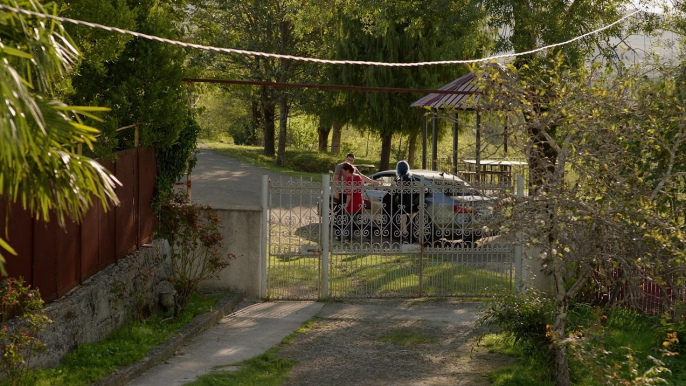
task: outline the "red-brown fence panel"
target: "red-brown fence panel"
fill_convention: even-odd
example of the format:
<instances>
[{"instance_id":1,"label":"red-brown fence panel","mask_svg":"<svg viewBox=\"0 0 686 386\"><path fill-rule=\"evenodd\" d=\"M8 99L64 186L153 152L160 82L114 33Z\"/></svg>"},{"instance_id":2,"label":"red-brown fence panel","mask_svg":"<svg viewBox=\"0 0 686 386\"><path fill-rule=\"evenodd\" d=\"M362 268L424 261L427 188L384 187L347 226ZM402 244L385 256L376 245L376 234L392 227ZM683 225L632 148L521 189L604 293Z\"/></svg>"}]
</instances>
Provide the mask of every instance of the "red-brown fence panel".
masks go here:
<instances>
[{"instance_id":1,"label":"red-brown fence panel","mask_svg":"<svg viewBox=\"0 0 686 386\"><path fill-rule=\"evenodd\" d=\"M33 243L34 247L33 254L33 286L39 290L44 300L49 301L57 298L58 293L57 288L57 241L59 226L53 213L50 218L51 222L38 221L34 221L34 234Z\"/></svg>"},{"instance_id":2,"label":"red-brown fence panel","mask_svg":"<svg viewBox=\"0 0 686 386\"><path fill-rule=\"evenodd\" d=\"M98 258L99 260L99 216L101 204L94 198L94 202L83 218L80 229L80 248L81 252L80 267L80 275L82 281L96 273L99 269Z\"/></svg>"},{"instance_id":3,"label":"red-brown fence panel","mask_svg":"<svg viewBox=\"0 0 686 386\"><path fill-rule=\"evenodd\" d=\"M137 148L117 152L116 173L116 177L123 184L115 190L121 204L115 209L116 219L116 259L122 258L136 250L138 231L138 227L135 198L137 175L135 166L137 159Z\"/></svg>"},{"instance_id":4,"label":"red-brown fence panel","mask_svg":"<svg viewBox=\"0 0 686 386\"><path fill-rule=\"evenodd\" d=\"M139 211L140 227L139 246L152 240L156 224L156 219L152 207L152 203L157 173L155 151L153 147L139 148Z\"/></svg>"},{"instance_id":5,"label":"red-brown fence panel","mask_svg":"<svg viewBox=\"0 0 686 386\"><path fill-rule=\"evenodd\" d=\"M105 212L100 202L93 200L93 205L85 215L81 224L69 221L64 228L60 227L53 212L49 222L33 220L28 211L23 210L20 204L8 205L0 196L0 231L19 256L3 253L7 260L6 268L10 277L23 277L26 282L39 290L45 301L56 299L102 269L134 251L143 243L152 239L155 225L155 217L151 206L156 175L155 153L153 148L125 150L119 153L117 163L105 160L98 161L123 184L115 190L121 204Z\"/></svg>"},{"instance_id":6,"label":"red-brown fence panel","mask_svg":"<svg viewBox=\"0 0 686 386\"><path fill-rule=\"evenodd\" d=\"M0 236L7 241L17 254L16 256L5 252L2 253L6 260L5 267L10 276L17 278L21 277L28 283L32 283L33 229L33 220L28 211L23 210L20 203L11 204L8 208L6 200L0 200ZM5 217L9 212L9 217Z\"/></svg>"},{"instance_id":7,"label":"red-brown fence panel","mask_svg":"<svg viewBox=\"0 0 686 386\"><path fill-rule=\"evenodd\" d=\"M57 228L57 248L56 252L57 272L57 287L58 297L66 293L80 283L81 237L81 225L73 221L67 220L64 228Z\"/></svg>"},{"instance_id":8,"label":"red-brown fence panel","mask_svg":"<svg viewBox=\"0 0 686 386\"><path fill-rule=\"evenodd\" d=\"M112 205L106 213L100 204L97 205L98 217L98 230L99 234L98 243L98 270L102 269L116 261L116 250L117 246L116 241L116 216L115 209ZM115 172L115 164L111 161L99 161L104 168L113 173Z\"/></svg>"}]
</instances>

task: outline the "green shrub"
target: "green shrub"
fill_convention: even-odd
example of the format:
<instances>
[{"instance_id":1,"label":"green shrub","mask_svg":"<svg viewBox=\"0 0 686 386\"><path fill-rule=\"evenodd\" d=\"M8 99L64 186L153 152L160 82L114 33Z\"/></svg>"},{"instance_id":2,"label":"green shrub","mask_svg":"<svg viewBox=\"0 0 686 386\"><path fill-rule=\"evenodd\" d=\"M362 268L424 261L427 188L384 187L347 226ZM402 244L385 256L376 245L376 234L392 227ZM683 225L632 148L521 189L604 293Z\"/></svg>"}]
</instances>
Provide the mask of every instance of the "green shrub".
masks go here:
<instances>
[{"instance_id":1,"label":"green shrub","mask_svg":"<svg viewBox=\"0 0 686 386\"><path fill-rule=\"evenodd\" d=\"M27 286L22 279L8 278L0 281L0 321L2 325L0 332L0 371L8 384L15 386L24 384L28 371L28 363L33 354L45 351L46 345L37 338L37 334L45 328L51 321L44 313L44 304L38 291Z\"/></svg>"},{"instance_id":2,"label":"green shrub","mask_svg":"<svg viewBox=\"0 0 686 386\"><path fill-rule=\"evenodd\" d=\"M217 215L212 212L210 207L191 204L185 194L174 192L169 199L163 201L161 206L160 227L160 234L169 241L172 276L170 278L176 291L175 299L176 303L176 316L182 311L191 295L201 281L215 277L220 271L228 266L231 259L236 258L234 254L228 253L228 247L224 246L224 240L221 231L222 225Z\"/></svg>"},{"instance_id":3,"label":"green shrub","mask_svg":"<svg viewBox=\"0 0 686 386\"><path fill-rule=\"evenodd\" d=\"M534 351L529 354L539 354L543 357L550 358L552 342L547 334L547 326L552 324L553 319L554 301L533 290L523 295L509 295L493 301L486 310L479 322L480 326L488 327L486 332L502 332L513 335L516 343L521 345L524 351Z\"/></svg>"},{"instance_id":4,"label":"green shrub","mask_svg":"<svg viewBox=\"0 0 686 386\"><path fill-rule=\"evenodd\" d=\"M315 173L322 173L324 174L334 170L337 164L345 160L345 153L337 154L312 151L286 151L286 167L297 171ZM372 162L366 159L356 158L355 164L367 164Z\"/></svg>"}]
</instances>

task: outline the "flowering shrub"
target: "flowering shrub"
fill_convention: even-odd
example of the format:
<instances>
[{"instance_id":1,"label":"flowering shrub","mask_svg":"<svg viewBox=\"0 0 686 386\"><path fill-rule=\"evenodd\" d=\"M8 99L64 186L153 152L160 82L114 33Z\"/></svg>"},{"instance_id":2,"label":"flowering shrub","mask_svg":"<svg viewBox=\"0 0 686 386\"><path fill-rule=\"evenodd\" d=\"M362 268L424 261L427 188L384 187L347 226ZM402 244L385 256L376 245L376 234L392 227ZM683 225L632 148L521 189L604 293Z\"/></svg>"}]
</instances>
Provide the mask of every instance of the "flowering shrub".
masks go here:
<instances>
[{"instance_id":1,"label":"flowering shrub","mask_svg":"<svg viewBox=\"0 0 686 386\"><path fill-rule=\"evenodd\" d=\"M170 280L176 289L176 314L180 312L186 304L191 294L201 281L214 277L223 269L229 265L230 260L235 259L235 255L228 252L228 247L224 246L224 241L221 232L222 226L217 216L211 212L211 207L190 204L184 194L174 193L167 199L162 201L161 210L160 233L169 241L171 248L171 258L172 276Z\"/></svg>"},{"instance_id":2,"label":"flowering shrub","mask_svg":"<svg viewBox=\"0 0 686 386\"><path fill-rule=\"evenodd\" d=\"M25 378L28 371L28 362L32 355L44 351L47 347L35 336L51 321L44 313L44 304L38 291L25 285L22 279L8 278L0 281L0 323L2 327L0 331L0 370L10 385L21 385Z\"/></svg>"}]
</instances>

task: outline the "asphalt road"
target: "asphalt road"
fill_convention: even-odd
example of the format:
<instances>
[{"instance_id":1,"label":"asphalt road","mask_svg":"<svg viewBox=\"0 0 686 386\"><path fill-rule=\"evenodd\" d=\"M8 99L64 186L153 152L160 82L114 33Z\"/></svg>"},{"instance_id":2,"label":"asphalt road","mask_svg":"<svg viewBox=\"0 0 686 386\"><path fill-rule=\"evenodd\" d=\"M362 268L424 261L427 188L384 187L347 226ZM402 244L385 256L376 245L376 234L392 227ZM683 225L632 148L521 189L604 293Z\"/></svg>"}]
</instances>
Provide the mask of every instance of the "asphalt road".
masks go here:
<instances>
[{"instance_id":1,"label":"asphalt road","mask_svg":"<svg viewBox=\"0 0 686 386\"><path fill-rule=\"evenodd\" d=\"M223 155L199 144L198 162L191 176L192 185L191 198L194 203L209 206L216 209L232 209L238 207L244 208L248 207L261 208L262 204L262 176L267 174L273 183L287 183L292 177L279 173L260 168ZM300 192L285 190L280 194L271 194L272 207L295 207L299 206L312 207L316 204L320 188L307 190L307 196L302 198Z\"/></svg>"}]
</instances>

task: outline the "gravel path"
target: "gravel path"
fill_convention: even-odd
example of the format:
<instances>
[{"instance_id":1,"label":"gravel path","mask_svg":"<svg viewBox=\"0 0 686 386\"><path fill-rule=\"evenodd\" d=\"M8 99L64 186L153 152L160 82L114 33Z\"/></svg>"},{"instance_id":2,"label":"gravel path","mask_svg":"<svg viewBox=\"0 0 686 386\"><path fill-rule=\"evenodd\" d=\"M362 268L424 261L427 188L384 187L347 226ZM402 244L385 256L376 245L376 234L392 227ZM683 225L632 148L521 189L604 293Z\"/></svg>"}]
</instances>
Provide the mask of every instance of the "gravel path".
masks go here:
<instances>
[{"instance_id":1,"label":"gravel path","mask_svg":"<svg viewBox=\"0 0 686 386\"><path fill-rule=\"evenodd\" d=\"M352 302L329 303L320 312L313 326L305 332L297 335L294 342L282 347L278 356L298 361L290 373L290 380L281 386L295 386L392 385L459 385L488 386L487 374L500 366L515 363L513 358L487 353L482 347L472 351L476 333L472 330L481 304L452 301L374 300L361 300ZM427 339L427 343L405 345L383 341L382 337L395 332L402 332Z\"/></svg>"}]
</instances>

